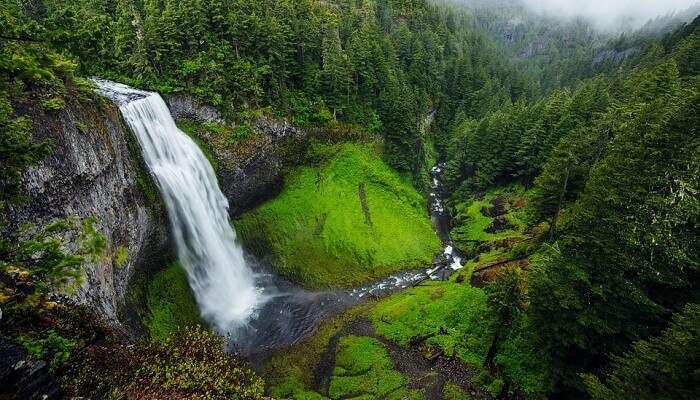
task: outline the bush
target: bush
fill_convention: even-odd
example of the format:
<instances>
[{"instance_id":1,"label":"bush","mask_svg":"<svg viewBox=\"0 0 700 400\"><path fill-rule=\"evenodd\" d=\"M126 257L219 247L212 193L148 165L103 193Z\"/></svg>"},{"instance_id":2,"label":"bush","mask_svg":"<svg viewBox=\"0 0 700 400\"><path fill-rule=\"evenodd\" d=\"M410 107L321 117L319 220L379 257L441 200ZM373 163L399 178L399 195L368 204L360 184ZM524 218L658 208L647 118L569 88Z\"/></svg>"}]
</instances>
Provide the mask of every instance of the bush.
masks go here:
<instances>
[{"instance_id":1,"label":"bush","mask_svg":"<svg viewBox=\"0 0 700 400\"><path fill-rule=\"evenodd\" d=\"M41 101L41 107L48 111L59 111L65 108L65 103L63 99L57 97Z\"/></svg>"},{"instance_id":2,"label":"bush","mask_svg":"<svg viewBox=\"0 0 700 400\"><path fill-rule=\"evenodd\" d=\"M73 395L91 398L130 399L239 399L243 400L264 399L264 382L248 368L240 357L225 353L224 348L225 342L223 338L201 328L191 328L172 335L163 341L151 342L133 346L117 346L95 347L88 349L83 360L76 369L74 377L69 384L76 389Z\"/></svg>"}]
</instances>

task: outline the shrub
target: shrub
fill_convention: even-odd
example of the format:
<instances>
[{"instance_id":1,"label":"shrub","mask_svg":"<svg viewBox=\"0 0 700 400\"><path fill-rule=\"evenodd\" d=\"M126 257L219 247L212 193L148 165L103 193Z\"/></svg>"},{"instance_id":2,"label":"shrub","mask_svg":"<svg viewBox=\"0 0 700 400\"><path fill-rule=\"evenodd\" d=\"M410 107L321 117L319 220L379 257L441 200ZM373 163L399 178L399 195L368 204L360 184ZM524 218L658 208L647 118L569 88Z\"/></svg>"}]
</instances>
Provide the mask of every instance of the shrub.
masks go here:
<instances>
[{"instance_id":1,"label":"shrub","mask_svg":"<svg viewBox=\"0 0 700 400\"><path fill-rule=\"evenodd\" d=\"M161 341L149 342L134 346L110 346L89 348L82 362L77 368L75 376L69 384L76 389L74 395L92 398L129 399L237 399L245 400L264 399L264 382L248 368L240 357L226 353L224 349L225 342L223 338L198 327L178 332Z\"/></svg>"},{"instance_id":2,"label":"shrub","mask_svg":"<svg viewBox=\"0 0 700 400\"><path fill-rule=\"evenodd\" d=\"M42 108L43 108L48 111L59 111L65 108L65 103L63 99L56 97L50 99L44 100L41 103Z\"/></svg>"}]
</instances>

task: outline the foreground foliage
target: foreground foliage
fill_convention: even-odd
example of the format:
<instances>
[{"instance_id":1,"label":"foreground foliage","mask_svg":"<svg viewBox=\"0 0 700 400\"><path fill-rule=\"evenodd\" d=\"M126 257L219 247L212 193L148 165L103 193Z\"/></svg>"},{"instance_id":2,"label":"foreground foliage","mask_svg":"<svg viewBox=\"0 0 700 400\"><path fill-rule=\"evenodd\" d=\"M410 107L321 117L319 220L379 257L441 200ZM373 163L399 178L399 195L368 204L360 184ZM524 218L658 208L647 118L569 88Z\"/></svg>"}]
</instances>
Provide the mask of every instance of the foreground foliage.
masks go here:
<instances>
[{"instance_id":1,"label":"foreground foliage","mask_svg":"<svg viewBox=\"0 0 700 400\"><path fill-rule=\"evenodd\" d=\"M75 395L96 398L126 399L131 398L174 399L264 399L264 383L239 358L224 352L225 342L223 338L199 328L176 332L162 341L150 342L134 346L126 346L114 345L106 347L98 346L87 348L82 359L77 360L68 382L74 389Z\"/></svg>"},{"instance_id":2,"label":"foreground foliage","mask_svg":"<svg viewBox=\"0 0 700 400\"><path fill-rule=\"evenodd\" d=\"M594 399L618 400L632 398L645 400L658 399L694 399L697 395L697 390L700 385L700 376L698 376L698 366L700 362L700 307L696 304L688 304L682 312L675 316L670 326L659 336L635 342L631 351L613 359L611 365L611 373L602 381L592 375L586 375L585 380L589 392Z\"/></svg>"}]
</instances>

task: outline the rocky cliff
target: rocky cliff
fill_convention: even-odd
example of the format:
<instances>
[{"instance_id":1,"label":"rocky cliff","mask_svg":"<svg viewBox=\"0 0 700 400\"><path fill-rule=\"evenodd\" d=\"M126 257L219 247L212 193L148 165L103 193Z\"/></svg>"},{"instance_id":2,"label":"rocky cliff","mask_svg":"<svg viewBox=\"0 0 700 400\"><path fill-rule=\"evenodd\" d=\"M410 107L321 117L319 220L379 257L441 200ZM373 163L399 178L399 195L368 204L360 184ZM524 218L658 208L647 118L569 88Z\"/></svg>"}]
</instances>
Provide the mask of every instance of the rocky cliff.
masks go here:
<instances>
[{"instance_id":1,"label":"rocky cliff","mask_svg":"<svg viewBox=\"0 0 700 400\"><path fill-rule=\"evenodd\" d=\"M88 304L106 320L116 324L122 315L130 281L135 272L161 267L171 258L167 222L157 192L143 164L136 140L123 122L117 108L98 96L84 95L82 99L68 99L63 110L46 111L36 102L29 100L25 103L15 105L16 113L29 115L33 122L34 137L38 140L49 140L52 144L51 154L38 165L29 169L24 175L23 186L30 200L7 210L9 229L27 223L43 226L55 219L73 215L95 218L97 228L107 239L107 251L99 260L86 264L83 283L71 297L79 303Z\"/></svg>"},{"instance_id":2,"label":"rocky cliff","mask_svg":"<svg viewBox=\"0 0 700 400\"><path fill-rule=\"evenodd\" d=\"M300 155L304 154L303 148L308 145L308 136L315 136L311 131L298 128L284 121L278 121L266 118L260 118L251 123L253 133L233 144L223 141L218 133L202 128L195 134L210 147L219 164L217 174L222 191L229 201L231 217L235 217L278 194L283 187L283 172L286 167L298 163ZM192 120L203 124L212 123L225 125L224 120L214 108L201 104L186 96L170 96L166 100L175 120Z\"/></svg>"}]
</instances>

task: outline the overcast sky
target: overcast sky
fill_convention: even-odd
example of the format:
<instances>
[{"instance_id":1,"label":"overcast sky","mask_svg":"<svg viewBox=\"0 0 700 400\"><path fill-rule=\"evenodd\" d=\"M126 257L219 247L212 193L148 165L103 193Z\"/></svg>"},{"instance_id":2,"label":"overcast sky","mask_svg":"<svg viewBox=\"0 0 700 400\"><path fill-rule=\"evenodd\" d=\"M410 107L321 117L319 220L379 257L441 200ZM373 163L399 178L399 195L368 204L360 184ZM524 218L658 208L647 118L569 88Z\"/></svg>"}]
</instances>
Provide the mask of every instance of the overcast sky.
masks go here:
<instances>
[{"instance_id":1,"label":"overcast sky","mask_svg":"<svg viewBox=\"0 0 700 400\"><path fill-rule=\"evenodd\" d=\"M641 24L654 17L676 11L682 11L700 2L700 0L521 0L533 9L542 12L566 17L581 16L590 18L597 22L601 27L614 28L621 18L632 18L636 24Z\"/></svg>"}]
</instances>

